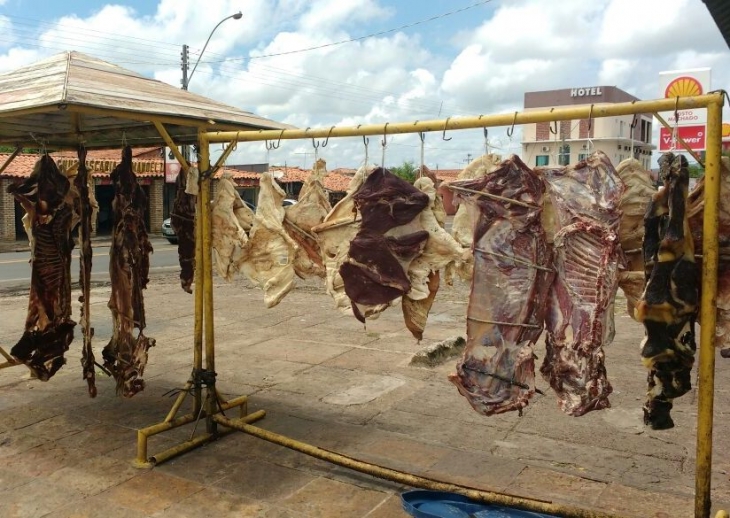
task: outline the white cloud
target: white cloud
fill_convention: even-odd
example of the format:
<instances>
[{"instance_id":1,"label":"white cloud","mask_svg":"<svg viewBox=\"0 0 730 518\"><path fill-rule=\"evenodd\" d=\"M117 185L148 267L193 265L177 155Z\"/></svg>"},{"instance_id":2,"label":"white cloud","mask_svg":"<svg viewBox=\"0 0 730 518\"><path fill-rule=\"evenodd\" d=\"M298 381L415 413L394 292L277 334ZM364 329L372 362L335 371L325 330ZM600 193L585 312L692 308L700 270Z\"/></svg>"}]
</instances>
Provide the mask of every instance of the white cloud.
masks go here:
<instances>
[{"instance_id":1,"label":"white cloud","mask_svg":"<svg viewBox=\"0 0 730 518\"><path fill-rule=\"evenodd\" d=\"M397 25L394 9L384 0L246 0L224 0L202 4L193 0L159 0L153 13L144 17L121 1L114 5L104 5L87 18L70 15L56 20L56 25L21 26L0 15L0 28L6 36L0 51L0 70L13 69L58 51L76 49L179 86L181 43L191 45L191 66L213 27L223 18L245 8L242 20L226 20L215 32L191 83L190 90L267 117L303 127L376 123L443 118L450 116L508 112L521 109L525 91L603 84L615 85L641 98L658 97L658 71L705 66L713 68L713 88L730 85L730 52L701 0L511 0L495 4L495 10L471 11L491 14L473 29L434 37L432 24L368 39L307 52L262 57L354 38ZM455 169L469 156L482 152L484 142L481 130L448 133L454 139L446 143L438 132L426 136L426 163ZM362 138L334 140L321 152L331 167L357 165L364 155ZM385 162L394 165L405 159L419 160L420 142L416 134L390 137ZM312 163L313 147L308 142L286 142L269 156L278 163ZM508 140L505 128L490 129L489 137L507 153L519 150L520 129ZM264 161L266 154L263 144L241 144L233 159L248 162ZM380 136L371 136L369 156L381 158ZM436 45L434 41L451 41L451 46ZM416 9L407 19L419 16Z\"/></svg>"}]
</instances>

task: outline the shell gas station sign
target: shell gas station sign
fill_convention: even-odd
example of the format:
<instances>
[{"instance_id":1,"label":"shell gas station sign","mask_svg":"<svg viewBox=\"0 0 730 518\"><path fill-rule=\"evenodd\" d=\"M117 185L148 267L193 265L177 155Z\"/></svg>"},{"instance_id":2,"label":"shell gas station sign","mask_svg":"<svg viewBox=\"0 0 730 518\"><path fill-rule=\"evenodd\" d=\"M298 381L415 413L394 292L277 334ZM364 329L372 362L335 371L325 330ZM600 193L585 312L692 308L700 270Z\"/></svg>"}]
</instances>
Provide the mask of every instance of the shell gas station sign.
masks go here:
<instances>
[{"instance_id":1,"label":"shell gas station sign","mask_svg":"<svg viewBox=\"0 0 730 518\"><path fill-rule=\"evenodd\" d=\"M660 92L662 97L671 98L701 95L710 91L711 69L706 68L687 70L660 72ZM705 151L706 133L706 108L696 109L679 110L675 115L674 111L663 112L659 113L671 126L676 127L676 134L688 144L690 148L696 151ZM661 126L659 138L659 151L668 151L674 149L681 149L680 145L674 142L674 131Z\"/></svg>"}]
</instances>

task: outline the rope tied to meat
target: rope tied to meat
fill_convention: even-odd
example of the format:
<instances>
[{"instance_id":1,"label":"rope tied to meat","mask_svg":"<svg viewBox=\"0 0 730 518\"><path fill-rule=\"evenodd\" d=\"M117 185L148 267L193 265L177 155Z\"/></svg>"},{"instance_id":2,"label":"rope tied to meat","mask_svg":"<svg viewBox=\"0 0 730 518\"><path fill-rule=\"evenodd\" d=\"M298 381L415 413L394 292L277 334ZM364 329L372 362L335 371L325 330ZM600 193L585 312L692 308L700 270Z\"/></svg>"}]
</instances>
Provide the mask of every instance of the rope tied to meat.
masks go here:
<instances>
[{"instance_id":1,"label":"rope tied to meat","mask_svg":"<svg viewBox=\"0 0 730 518\"><path fill-rule=\"evenodd\" d=\"M524 383L517 381L512 377L504 376L479 369L464 364L462 367L463 369L485 375L496 379L517 387L522 388L526 390L533 390L530 386ZM544 392L539 389L535 388L535 392L541 395L544 395Z\"/></svg>"},{"instance_id":2,"label":"rope tied to meat","mask_svg":"<svg viewBox=\"0 0 730 518\"><path fill-rule=\"evenodd\" d=\"M467 320L471 320L476 322L483 323L491 324L508 326L523 327L535 329L539 329L542 327L541 325L524 323L516 323L500 321L496 321L474 318L476 317L467 317Z\"/></svg>"},{"instance_id":3,"label":"rope tied to meat","mask_svg":"<svg viewBox=\"0 0 730 518\"><path fill-rule=\"evenodd\" d=\"M490 255L506 259L509 259L517 263L532 267L541 270L550 272L554 272L554 270L550 268L533 263L524 259L521 259L515 256L511 256L497 253L476 247L474 247L474 251L481 253Z\"/></svg>"},{"instance_id":4,"label":"rope tied to meat","mask_svg":"<svg viewBox=\"0 0 730 518\"><path fill-rule=\"evenodd\" d=\"M452 190L464 192L497 200L505 202L509 204L514 204L523 207L531 209L540 209L541 207L516 200L485 192L458 186L450 185L446 187Z\"/></svg>"}]
</instances>

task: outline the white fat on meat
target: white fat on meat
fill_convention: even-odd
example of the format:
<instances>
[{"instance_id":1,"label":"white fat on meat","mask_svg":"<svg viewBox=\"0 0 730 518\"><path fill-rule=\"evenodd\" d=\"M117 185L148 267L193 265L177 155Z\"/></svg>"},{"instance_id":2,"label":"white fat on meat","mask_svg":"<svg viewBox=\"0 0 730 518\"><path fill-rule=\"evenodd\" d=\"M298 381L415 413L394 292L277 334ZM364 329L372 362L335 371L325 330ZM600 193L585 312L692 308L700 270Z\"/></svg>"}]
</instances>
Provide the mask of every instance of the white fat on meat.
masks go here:
<instances>
[{"instance_id":1,"label":"white fat on meat","mask_svg":"<svg viewBox=\"0 0 730 518\"><path fill-rule=\"evenodd\" d=\"M429 204L421 213L419 217L421 227L430 234L422 253L412 261L408 270L408 274L412 289L402 298L402 308L407 328L420 340L440 282L440 271L452 265L458 268L463 263L470 261L472 256L470 250L463 248L443 227L439 221L437 200L440 198L437 194L433 181L427 177L421 177L414 182L414 186L429 196Z\"/></svg>"},{"instance_id":2,"label":"white fat on meat","mask_svg":"<svg viewBox=\"0 0 730 518\"><path fill-rule=\"evenodd\" d=\"M373 170L375 166L361 166L351 180L344 198L336 204L322 222L311 229L318 239L326 272L326 292L334 299L335 307L346 313L351 314L351 302L344 290L344 283L339 272L341 265L348 260L350 243L360 229L360 220L352 197L363 184L368 174Z\"/></svg>"},{"instance_id":3,"label":"white fat on meat","mask_svg":"<svg viewBox=\"0 0 730 518\"><path fill-rule=\"evenodd\" d=\"M238 263L247 252L248 238L239 218L236 213L236 209L242 206L252 212L245 204L236 190L233 182L229 175L224 175L218 182L218 189L211 213L212 237L212 252L213 262L219 275L230 283L238 270ZM241 215L244 220L246 214L242 212Z\"/></svg>"},{"instance_id":4,"label":"white fat on meat","mask_svg":"<svg viewBox=\"0 0 730 518\"><path fill-rule=\"evenodd\" d=\"M305 181L299 194L298 203L285 208L286 215L285 227L291 237L298 243L299 247L294 260L295 273L302 278L315 277L326 277L326 272L319 244L312 233L312 228L322 223L332 209L328 196L324 188L323 183L326 172L326 162L322 159L318 159L314 166L312 173Z\"/></svg>"},{"instance_id":5,"label":"white fat on meat","mask_svg":"<svg viewBox=\"0 0 730 518\"><path fill-rule=\"evenodd\" d=\"M644 263L642 253L642 245L644 234L644 217L652 196L656 191L650 175L636 159L626 159L619 164L616 170L623 183L625 188L619 204L621 215L618 232L620 243L626 259L626 267L618 272L618 284L626 296L628 314L635 319L634 309L643 292L645 285Z\"/></svg>"},{"instance_id":6,"label":"white fat on meat","mask_svg":"<svg viewBox=\"0 0 730 518\"><path fill-rule=\"evenodd\" d=\"M294 286L294 260L298 247L297 243L289 236L283 226L285 211L282 205L285 194L269 172L261 174L260 183L260 190L256 212L250 233L248 245L237 266L251 282L263 289L265 306L269 308L277 305Z\"/></svg>"}]
</instances>

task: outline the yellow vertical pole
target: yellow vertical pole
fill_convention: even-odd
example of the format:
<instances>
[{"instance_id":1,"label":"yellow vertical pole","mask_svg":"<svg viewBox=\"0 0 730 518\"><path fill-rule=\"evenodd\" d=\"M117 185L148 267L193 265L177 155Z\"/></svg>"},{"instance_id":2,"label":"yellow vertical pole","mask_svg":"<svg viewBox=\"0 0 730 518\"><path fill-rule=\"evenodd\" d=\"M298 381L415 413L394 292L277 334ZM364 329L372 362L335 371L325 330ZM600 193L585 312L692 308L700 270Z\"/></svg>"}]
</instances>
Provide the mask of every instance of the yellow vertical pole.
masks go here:
<instances>
[{"instance_id":1,"label":"yellow vertical pole","mask_svg":"<svg viewBox=\"0 0 730 518\"><path fill-rule=\"evenodd\" d=\"M215 371L215 354L213 316L214 317L213 300L212 258L211 239L212 235L211 216L211 177L206 175L210 165L209 145L204 131L200 130L198 134L199 158L199 169L202 176L205 172L206 176L202 179L200 187L200 196L202 207L201 219L202 233L201 247L202 247L203 302L205 349L205 369L212 375ZM217 397L215 386L207 386L206 398L207 404L207 416L217 413ZM217 423L207 417L207 432L214 435L217 430Z\"/></svg>"},{"instance_id":2,"label":"yellow vertical pole","mask_svg":"<svg viewBox=\"0 0 730 518\"><path fill-rule=\"evenodd\" d=\"M707 106L707 142L705 168L705 194L703 224L703 251L702 292L700 310L700 335L697 438L696 459L695 518L709 518L711 506L711 476L714 390L716 307L718 256L718 214L721 166L721 132L723 96L718 93L718 99Z\"/></svg>"},{"instance_id":3,"label":"yellow vertical pole","mask_svg":"<svg viewBox=\"0 0 730 518\"><path fill-rule=\"evenodd\" d=\"M195 267L194 272L195 286L194 291L195 303L193 375L195 376L203 369L203 300L204 284L202 268L203 263L202 256L202 217L203 211L202 198L199 190L196 199L195 238ZM202 390L200 384L196 383L194 387L194 407L193 414L198 415L202 405ZM185 174L183 170L179 174Z\"/></svg>"}]
</instances>

